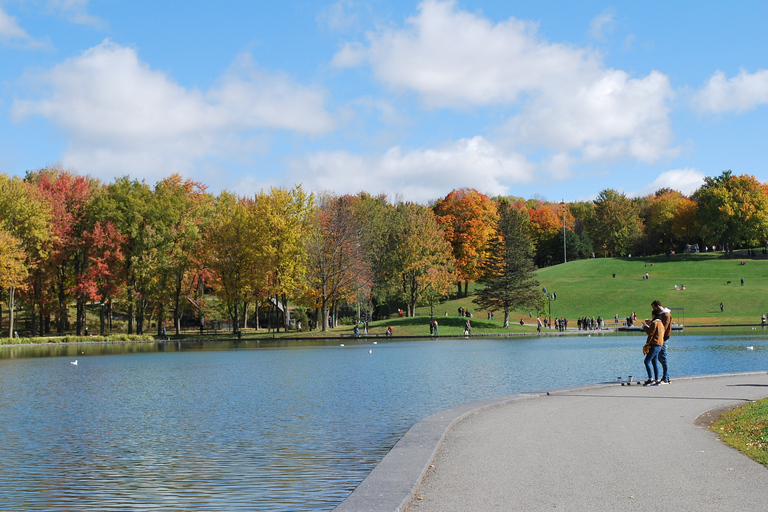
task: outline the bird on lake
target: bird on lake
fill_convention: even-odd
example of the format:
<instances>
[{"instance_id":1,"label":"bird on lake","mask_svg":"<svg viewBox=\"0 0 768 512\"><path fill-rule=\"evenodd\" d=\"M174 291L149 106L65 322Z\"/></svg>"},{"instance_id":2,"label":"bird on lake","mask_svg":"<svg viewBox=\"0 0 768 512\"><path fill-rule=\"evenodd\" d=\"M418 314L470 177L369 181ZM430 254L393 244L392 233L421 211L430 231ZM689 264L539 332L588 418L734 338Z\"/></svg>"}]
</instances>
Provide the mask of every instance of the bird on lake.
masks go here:
<instances>
[{"instance_id":1,"label":"bird on lake","mask_svg":"<svg viewBox=\"0 0 768 512\"><path fill-rule=\"evenodd\" d=\"M74 360L76 361L73 361L69 364L73 365L77 365L78 364L78 360Z\"/></svg>"},{"instance_id":2,"label":"bird on lake","mask_svg":"<svg viewBox=\"0 0 768 512\"><path fill-rule=\"evenodd\" d=\"M746 347L747 349L748 350L754 350L754 346L750 346Z\"/></svg>"}]
</instances>

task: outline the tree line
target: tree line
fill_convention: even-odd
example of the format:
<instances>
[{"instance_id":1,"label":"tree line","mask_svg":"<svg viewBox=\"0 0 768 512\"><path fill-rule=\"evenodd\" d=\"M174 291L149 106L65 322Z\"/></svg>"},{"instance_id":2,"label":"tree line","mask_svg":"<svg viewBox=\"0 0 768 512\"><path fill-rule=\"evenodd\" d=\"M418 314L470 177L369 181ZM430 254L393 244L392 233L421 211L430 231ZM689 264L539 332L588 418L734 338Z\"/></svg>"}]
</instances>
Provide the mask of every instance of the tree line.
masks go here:
<instances>
[{"instance_id":1,"label":"tree line","mask_svg":"<svg viewBox=\"0 0 768 512\"><path fill-rule=\"evenodd\" d=\"M289 308L305 308L313 313L311 320L324 331L336 324L341 308L353 311L356 319L390 314L392 306L404 306L406 315L413 316L418 305L435 303L452 294L466 296L471 282L481 283L475 302L486 311L503 311L507 326L509 312L521 307L541 307L542 301L534 269L575 259L663 253L716 246L730 256L737 248L765 246L768 239L768 187L749 175L734 176L729 170L709 179L690 197L666 188L641 198L631 198L613 189L602 190L593 201L560 203L514 197L489 197L470 188L456 190L428 205L389 199L386 195L311 193L301 187L275 188L246 197L224 191L214 196L201 184L174 174L152 185L126 176L107 183L55 167L29 172L22 178L0 174L0 299L7 312L8 336L14 332L17 311L23 311L28 335L85 333L87 309L98 312L100 334L110 330L113 317L121 318L129 334L146 334L153 324L160 335L165 325L179 332L185 316L201 328L218 319L226 319L235 332L268 318L270 328L289 328Z\"/></svg>"}]
</instances>

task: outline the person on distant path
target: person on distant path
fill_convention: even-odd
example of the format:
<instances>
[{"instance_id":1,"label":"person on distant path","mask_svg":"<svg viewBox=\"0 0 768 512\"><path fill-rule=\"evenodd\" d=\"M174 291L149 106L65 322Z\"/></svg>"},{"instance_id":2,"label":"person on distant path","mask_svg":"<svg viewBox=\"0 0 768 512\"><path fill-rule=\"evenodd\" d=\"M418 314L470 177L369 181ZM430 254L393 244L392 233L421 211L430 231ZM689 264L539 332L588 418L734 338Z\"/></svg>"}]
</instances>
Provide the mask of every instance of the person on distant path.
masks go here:
<instances>
[{"instance_id":1,"label":"person on distant path","mask_svg":"<svg viewBox=\"0 0 768 512\"><path fill-rule=\"evenodd\" d=\"M471 336L471 325L470 320L467 320L465 324L465 331L466 335Z\"/></svg>"},{"instance_id":2,"label":"person on distant path","mask_svg":"<svg viewBox=\"0 0 768 512\"><path fill-rule=\"evenodd\" d=\"M438 322L435 318L434 323L434 336L437 337L438 337Z\"/></svg>"},{"instance_id":3,"label":"person on distant path","mask_svg":"<svg viewBox=\"0 0 768 512\"><path fill-rule=\"evenodd\" d=\"M662 321L654 310L652 320L644 320L641 326L648 336L643 351L645 355L644 363L646 368L648 378L643 385L646 386L652 386L659 385L658 374L658 358L661 348L664 344L664 327ZM653 364L653 377L652 379L651 367Z\"/></svg>"},{"instance_id":4,"label":"person on distant path","mask_svg":"<svg viewBox=\"0 0 768 512\"><path fill-rule=\"evenodd\" d=\"M663 373L660 384L668 384L670 380L669 378L667 356L668 340L670 339L672 327L671 310L664 307L657 299L651 303L654 312L661 321L664 327L664 343L660 351L658 359L661 364Z\"/></svg>"},{"instance_id":5,"label":"person on distant path","mask_svg":"<svg viewBox=\"0 0 768 512\"><path fill-rule=\"evenodd\" d=\"M719 305L721 312L723 312L724 306L722 302Z\"/></svg>"},{"instance_id":6,"label":"person on distant path","mask_svg":"<svg viewBox=\"0 0 768 512\"><path fill-rule=\"evenodd\" d=\"M762 327L765 327L766 325L766 314L762 314L761 319L761 323Z\"/></svg>"}]
</instances>

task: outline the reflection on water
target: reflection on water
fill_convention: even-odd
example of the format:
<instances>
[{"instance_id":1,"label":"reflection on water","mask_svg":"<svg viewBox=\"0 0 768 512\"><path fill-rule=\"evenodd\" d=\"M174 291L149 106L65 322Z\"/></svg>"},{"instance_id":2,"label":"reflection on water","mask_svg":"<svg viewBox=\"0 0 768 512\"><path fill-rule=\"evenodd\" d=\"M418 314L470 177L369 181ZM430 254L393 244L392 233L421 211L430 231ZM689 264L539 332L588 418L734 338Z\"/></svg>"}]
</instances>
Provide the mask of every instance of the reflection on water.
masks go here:
<instances>
[{"instance_id":1,"label":"reflection on water","mask_svg":"<svg viewBox=\"0 0 768 512\"><path fill-rule=\"evenodd\" d=\"M0 478L4 482L0 510L330 510L347 496L412 424L430 413L467 401L545 388L614 380L619 376L643 376L642 336L609 336L391 342L346 342L342 348L337 341L206 344L181 343L14 347L0 348ZM669 351L672 376L766 370L768 341L761 331L731 336L674 336Z\"/></svg>"}]
</instances>

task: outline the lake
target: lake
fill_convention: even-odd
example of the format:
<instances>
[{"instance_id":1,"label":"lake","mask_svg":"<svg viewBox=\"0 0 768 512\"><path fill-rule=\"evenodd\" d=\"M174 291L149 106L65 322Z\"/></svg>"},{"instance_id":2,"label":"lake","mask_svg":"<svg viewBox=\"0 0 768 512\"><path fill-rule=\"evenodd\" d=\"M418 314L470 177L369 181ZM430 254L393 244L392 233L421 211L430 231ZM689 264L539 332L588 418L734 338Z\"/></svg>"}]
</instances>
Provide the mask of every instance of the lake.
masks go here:
<instances>
[{"instance_id":1,"label":"lake","mask_svg":"<svg viewBox=\"0 0 768 512\"><path fill-rule=\"evenodd\" d=\"M0 510L287 510L331 510L350 494L410 426L433 412L474 400L548 388L616 380L618 376L644 379L641 348L644 335L594 335L405 341L355 342L351 340L289 343L165 343L24 347L0 347L0 480L4 483ZM673 336L669 351L672 386L676 376L765 370L768 365L768 338L762 330L733 334L733 330Z\"/></svg>"}]
</instances>

